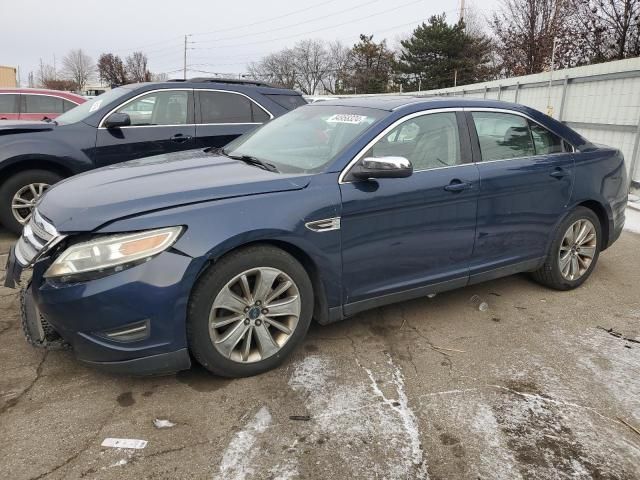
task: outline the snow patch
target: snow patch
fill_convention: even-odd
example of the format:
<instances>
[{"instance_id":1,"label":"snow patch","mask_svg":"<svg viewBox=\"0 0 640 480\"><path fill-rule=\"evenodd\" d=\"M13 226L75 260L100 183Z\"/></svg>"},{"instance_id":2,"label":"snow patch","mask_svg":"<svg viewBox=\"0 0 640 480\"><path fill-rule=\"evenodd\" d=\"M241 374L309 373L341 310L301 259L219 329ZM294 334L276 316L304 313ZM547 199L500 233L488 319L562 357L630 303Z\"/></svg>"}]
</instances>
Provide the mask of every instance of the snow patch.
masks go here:
<instances>
[{"instance_id":1,"label":"snow patch","mask_svg":"<svg viewBox=\"0 0 640 480\"><path fill-rule=\"evenodd\" d=\"M255 445L257 439L257 435L264 432L269 426L272 420L271 415L266 407L262 407L245 426L244 429L236 434L224 452L220 466L220 473L214 478L229 480L242 480L254 474L253 461L254 457L259 453Z\"/></svg>"}]
</instances>

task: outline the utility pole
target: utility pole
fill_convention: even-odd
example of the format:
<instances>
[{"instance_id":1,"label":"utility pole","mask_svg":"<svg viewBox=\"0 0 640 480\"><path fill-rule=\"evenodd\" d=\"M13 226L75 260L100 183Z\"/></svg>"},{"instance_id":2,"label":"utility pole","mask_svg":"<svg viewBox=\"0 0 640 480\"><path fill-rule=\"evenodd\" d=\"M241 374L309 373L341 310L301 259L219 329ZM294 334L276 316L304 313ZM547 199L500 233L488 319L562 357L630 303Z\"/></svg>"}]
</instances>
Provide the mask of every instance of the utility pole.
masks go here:
<instances>
[{"instance_id":1,"label":"utility pole","mask_svg":"<svg viewBox=\"0 0 640 480\"><path fill-rule=\"evenodd\" d=\"M185 35L184 38L184 54L183 73L183 79L186 80L187 64L187 35Z\"/></svg>"},{"instance_id":2,"label":"utility pole","mask_svg":"<svg viewBox=\"0 0 640 480\"><path fill-rule=\"evenodd\" d=\"M454 69L454 85L452 86L456 87L457 85L457 69Z\"/></svg>"},{"instance_id":3,"label":"utility pole","mask_svg":"<svg viewBox=\"0 0 640 480\"><path fill-rule=\"evenodd\" d=\"M554 38L553 42L551 63L549 75L549 80L547 96L547 115L553 117L553 108L551 105L551 92L553 77L553 73L555 65L555 58L557 42L557 38Z\"/></svg>"},{"instance_id":4,"label":"utility pole","mask_svg":"<svg viewBox=\"0 0 640 480\"><path fill-rule=\"evenodd\" d=\"M465 0L461 0L460 2L460 6L459 21L463 21L464 20L465 4Z\"/></svg>"}]
</instances>

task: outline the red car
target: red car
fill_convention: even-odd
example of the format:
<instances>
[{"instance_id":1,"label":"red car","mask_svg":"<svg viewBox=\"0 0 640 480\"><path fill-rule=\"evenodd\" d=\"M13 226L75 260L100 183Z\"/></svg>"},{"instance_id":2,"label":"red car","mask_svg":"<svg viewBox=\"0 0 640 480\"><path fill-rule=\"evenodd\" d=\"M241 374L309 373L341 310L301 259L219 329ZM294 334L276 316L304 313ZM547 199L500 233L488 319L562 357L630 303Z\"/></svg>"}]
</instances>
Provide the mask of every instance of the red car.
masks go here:
<instances>
[{"instance_id":1,"label":"red car","mask_svg":"<svg viewBox=\"0 0 640 480\"><path fill-rule=\"evenodd\" d=\"M53 119L65 112L86 101L84 97L76 94L55 90L24 88L14 88L10 89L0 89L0 120L42 120L46 118Z\"/></svg>"}]
</instances>

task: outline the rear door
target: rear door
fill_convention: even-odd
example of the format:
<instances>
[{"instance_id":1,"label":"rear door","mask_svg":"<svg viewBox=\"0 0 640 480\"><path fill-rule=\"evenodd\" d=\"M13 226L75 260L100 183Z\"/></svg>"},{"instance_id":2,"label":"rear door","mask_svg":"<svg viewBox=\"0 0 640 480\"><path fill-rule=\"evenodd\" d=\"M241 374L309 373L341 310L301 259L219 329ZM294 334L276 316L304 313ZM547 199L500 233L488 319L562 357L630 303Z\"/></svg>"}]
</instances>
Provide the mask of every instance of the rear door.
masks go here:
<instances>
[{"instance_id":1,"label":"rear door","mask_svg":"<svg viewBox=\"0 0 640 480\"><path fill-rule=\"evenodd\" d=\"M91 155L97 166L104 166L133 159L195 148L195 135L193 93L192 89L165 89L142 94L128 101L105 116L97 129L96 146ZM107 116L115 112L127 113L131 120L131 126L109 129L102 126Z\"/></svg>"},{"instance_id":2,"label":"rear door","mask_svg":"<svg viewBox=\"0 0 640 480\"><path fill-rule=\"evenodd\" d=\"M467 119L479 152L478 165L481 185L478 203L478 225L471 270L471 282L485 280L505 273L505 269L521 270L535 267L537 261L545 256L549 238L555 224L566 210L571 195L574 175L574 155L566 142L542 126L515 112L483 110L467 112Z\"/></svg>"},{"instance_id":3,"label":"rear door","mask_svg":"<svg viewBox=\"0 0 640 480\"><path fill-rule=\"evenodd\" d=\"M19 120L19 99L20 95L12 93L0 93L0 120Z\"/></svg>"},{"instance_id":4,"label":"rear door","mask_svg":"<svg viewBox=\"0 0 640 480\"><path fill-rule=\"evenodd\" d=\"M236 92L217 90L195 90L196 106L196 148L222 147L239 136L254 129L273 118L272 114L246 95Z\"/></svg>"}]
</instances>

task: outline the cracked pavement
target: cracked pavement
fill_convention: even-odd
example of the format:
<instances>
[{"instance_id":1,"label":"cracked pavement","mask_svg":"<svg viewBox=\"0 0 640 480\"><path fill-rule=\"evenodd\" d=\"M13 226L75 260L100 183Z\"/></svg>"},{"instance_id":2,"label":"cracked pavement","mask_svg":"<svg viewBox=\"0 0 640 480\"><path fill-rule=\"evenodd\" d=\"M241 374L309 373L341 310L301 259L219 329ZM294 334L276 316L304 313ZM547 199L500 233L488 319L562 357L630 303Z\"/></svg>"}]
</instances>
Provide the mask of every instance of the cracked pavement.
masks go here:
<instances>
[{"instance_id":1,"label":"cracked pavement","mask_svg":"<svg viewBox=\"0 0 640 480\"><path fill-rule=\"evenodd\" d=\"M230 380L213 377L200 368L165 377L135 378L103 374L78 364L70 351L41 351L28 346L20 333L18 296L12 290L0 289L0 479L285 479L306 478L473 479L640 478L640 432L640 389L640 343L640 300L638 285L640 235L625 232L620 240L601 256L594 276L581 288L572 292L552 292L519 275L427 298L379 308L327 327L313 325L305 342L281 368L254 378ZM144 450L127 450L100 447L106 437L141 439L149 442ZM0 230L0 269L13 237ZM469 301L476 294L490 305L487 311L474 310ZM153 419L169 419L175 426L158 430Z\"/></svg>"}]
</instances>

